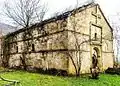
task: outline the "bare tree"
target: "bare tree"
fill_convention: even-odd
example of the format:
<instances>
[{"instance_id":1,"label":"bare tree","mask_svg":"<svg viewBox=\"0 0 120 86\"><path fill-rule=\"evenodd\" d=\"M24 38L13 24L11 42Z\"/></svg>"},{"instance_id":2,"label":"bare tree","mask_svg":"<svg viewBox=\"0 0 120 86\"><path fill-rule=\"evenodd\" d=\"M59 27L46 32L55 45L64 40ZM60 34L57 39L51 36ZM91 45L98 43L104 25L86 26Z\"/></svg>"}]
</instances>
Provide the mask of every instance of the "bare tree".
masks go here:
<instances>
[{"instance_id":1,"label":"bare tree","mask_svg":"<svg viewBox=\"0 0 120 86\"><path fill-rule=\"evenodd\" d=\"M71 15L68 13L70 16L71 23L73 28L71 31L73 39L75 39L73 44L72 42L72 46L73 45L75 46L71 48L73 49L68 49L68 46L71 46L71 44L69 45L70 44L65 44L69 41L66 42L65 39L66 41L66 34L64 34L64 33L59 36L58 37L56 40L56 42L59 42L62 46L63 48L69 50L65 52L65 53L71 61L75 69L76 76L79 76L80 75L82 60L82 56L81 56L84 50L83 51L82 47L85 43L89 43L90 41L90 39L84 39L86 38L80 39L79 38L79 34L76 27L77 26L77 22L75 14L77 13L77 10L75 9L74 9L72 14L71 12ZM62 14L64 11L65 13L65 10L61 13L59 13L58 12L53 15L56 16L56 17L61 14L63 15L60 16L64 16L64 14ZM65 18L63 21L64 22L66 22ZM66 11L67 12L68 11L69 12L67 8Z\"/></svg>"},{"instance_id":2,"label":"bare tree","mask_svg":"<svg viewBox=\"0 0 120 86\"><path fill-rule=\"evenodd\" d=\"M4 14L13 21L14 24L22 27L28 27L32 24L34 24L38 22L41 22L43 19L47 10L46 5L41 3L41 1L39 0L17 0L17 1L15 0L13 4L15 6L11 6L13 5L9 2L7 0L4 4Z\"/></svg>"},{"instance_id":3,"label":"bare tree","mask_svg":"<svg viewBox=\"0 0 120 86\"><path fill-rule=\"evenodd\" d=\"M120 15L118 12L117 14L113 16L109 16L108 19L110 23L112 26L113 30L113 34L114 46L114 53L115 57L114 61L116 66L118 65L120 59L119 58L120 52L119 54L120 50L119 48L120 46L120 33L119 35L120 31L120 24L117 22L120 22ZM113 19L114 17L114 21Z\"/></svg>"},{"instance_id":4,"label":"bare tree","mask_svg":"<svg viewBox=\"0 0 120 86\"><path fill-rule=\"evenodd\" d=\"M69 15L71 16L69 16L71 21L72 27L72 31L71 29L72 35L72 36L75 40L74 39L74 44L71 44L75 46L74 47L73 49L68 49L69 48L67 47L71 45L68 45L67 46L65 39L66 41L66 37L62 37L66 35L64 34L62 35L56 39L56 42L60 41L59 42L63 47L63 48L68 50L68 51L64 53L68 56L72 63L75 69L76 76L79 76L80 75L82 60L82 54L84 50L83 51L82 46L86 43L88 43L92 40L84 38L83 39L79 39L79 34L77 30L77 23L78 25L77 21L78 23L76 16L77 10L79 3L79 2L80 1L76 0L76 4L72 12L68 12L73 8L71 7L67 8L61 12L58 12L54 13L54 16L56 16L56 19L61 13L61 16L64 16L64 13ZM91 2L86 2L89 3L93 3L93 1ZM62 21L64 22L67 20Z\"/></svg>"},{"instance_id":5,"label":"bare tree","mask_svg":"<svg viewBox=\"0 0 120 86\"><path fill-rule=\"evenodd\" d=\"M119 51L120 52L119 46L120 48L120 34L119 36L120 27L113 24L114 25L112 25L114 29L113 33L114 31L114 38L113 36L115 44L114 47L115 45L114 50L115 52L116 50L116 55L115 62L117 66L119 62L119 60L118 62L119 58L119 53L120 55Z\"/></svg>"},{"instance_id":6,"label":"bare tree","mask_svg":"<svg viewBox=\"0 0 120 86\"><path fill-rule=\"evenodd\" d=\"M72 38L69 39L74 39L72 43L68 42L69 40L68 35L65 35L67 34L63 32L62 34L57 37L56 42L57 43L61 43L59 44L63 47L62 48L66 50L67 49L67 51L65 51L65 53L72 63L73 66L75 70L75 75L78 76L80 75L81 68L82 62L83 55L82 57L83 51L84 51L82 46L85 46L83 45L90 42L90 40L88 39L84 39L86 38L80 39L79 40L79 35L81 35L77 33L75 25L74 27L75 27L71 35L72 35ZM72 46L71 48L69 47Z\"/></svg>"},{"instance_id":7,"label":"bare tree","mask_svg":"<svg viewBox=\"0 0 120 86\"><path fill-rule=\"evenodd\" d=\"M75 39L75 52L74 50L75 54L73 56L73 53L68 51L68 52L65 53L69 56L69 57L72 62L73 65L75 69L76 76L79 76L80 74L82 61L82 56L81 56L83 51L81 47L82 47L84 43L86 43L91 42L89 40L85 40L78 44L78 39ZM74 59L77 59L77 63L76 60ZM74 36L75 38L75 33ZM77 58L75 58L75 57L76 57Z\"/></svg>"}]
</instances>

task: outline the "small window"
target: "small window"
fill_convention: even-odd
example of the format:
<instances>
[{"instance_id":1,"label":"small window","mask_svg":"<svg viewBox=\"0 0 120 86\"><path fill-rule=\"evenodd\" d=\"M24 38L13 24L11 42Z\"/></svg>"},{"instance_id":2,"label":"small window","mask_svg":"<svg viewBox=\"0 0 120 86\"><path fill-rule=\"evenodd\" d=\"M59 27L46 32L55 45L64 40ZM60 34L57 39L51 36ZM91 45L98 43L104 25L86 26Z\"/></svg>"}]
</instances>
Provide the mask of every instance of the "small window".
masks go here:
<instances>
[{"instance_id":1,"label":"small window","mask_svg":"<svg viewBox=\"0 0 120 86\"><path fill-rule=\"evenodd\" d=\"M97 40L97 33L95 33L95 40Z\"/></svg>"},{"instance_id":2,"label":"small window","mask_svg":"<svg viewBox=\"0 0 120 86\"><path fill-rule=\"evenodd\" d=\"M16 53L18 53L18 46L16 46Z\"/></svg>"},{"instance_id":3,"label":"small window","mask_svg":"<svg viewBox=\"0 0 120 86\"><path fill-rule=\"evenodd\" d=\"M35 47L33 43L32 46L32 51L35 51Z\"/></svg>"}]
</instances>

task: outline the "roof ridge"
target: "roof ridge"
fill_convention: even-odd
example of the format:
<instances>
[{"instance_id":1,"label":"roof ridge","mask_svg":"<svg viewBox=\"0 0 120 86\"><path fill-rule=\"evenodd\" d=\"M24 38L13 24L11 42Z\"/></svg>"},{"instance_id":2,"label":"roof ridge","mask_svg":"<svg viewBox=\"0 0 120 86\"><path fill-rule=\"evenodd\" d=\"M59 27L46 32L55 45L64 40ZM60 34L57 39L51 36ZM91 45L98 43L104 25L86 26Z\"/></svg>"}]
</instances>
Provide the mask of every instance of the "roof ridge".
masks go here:
<instances>
[{"instance_id":1,"label":"roof ridge","mask_svg":"<svg viewBox=\"0 0 120 86\"><path fill-rule=\"evenodd\" d=\"M76 10L79 10L83 8L86 7L90 6L91 7L97 5L96 3L92 2L90 3L89 3L85 5L85 4L77 8L72 9L74 10L67 11L57 16L55 16L51 18L45 20L38 23L36 23L32 25L31 26L26 28L22 28L16 31L9 34L9 35L12 34L16 33L20 31L25 31L23 30L31 29L31 28L36 26L36 27L49 23L57 20L66 19L70 14L71 13ZM85 9L83 9L83 10L84 10Z\"/></svg>"}]
</instances>

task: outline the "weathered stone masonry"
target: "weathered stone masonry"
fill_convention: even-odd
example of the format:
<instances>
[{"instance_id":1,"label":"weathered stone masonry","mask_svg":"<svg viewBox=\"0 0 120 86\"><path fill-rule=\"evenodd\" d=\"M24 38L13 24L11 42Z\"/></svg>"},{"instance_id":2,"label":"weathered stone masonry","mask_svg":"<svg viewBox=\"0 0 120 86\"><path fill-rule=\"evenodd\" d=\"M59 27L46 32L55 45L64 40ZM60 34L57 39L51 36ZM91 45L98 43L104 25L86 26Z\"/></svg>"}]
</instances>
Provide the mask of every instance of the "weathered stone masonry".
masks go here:
<instances>
[{"instance_id":1,"label":"weathered stone masonry","mask_svg":"<svg viewBox=\"0 0 120 86\"><path fill-rule=\"evenodd\" d=\"M17 31L13 33L7 35L4 39L3 45L2 62L6 67L21 67L26 66L28 70L29 69L36 68L41 68L44 70L53 68L62 70L66 70L69 74L75 74L75 70L73 65L69 57L65 52L69 52L73 53L74 61L76 61L77 56L74 54L76 53L75 44L76 40L74 35L75 33L79 44L86 40L90 40L90 41L83 44L82 44L81 48L80 48L82 52L81 54L82 60L81 69L80 73L90 73L90 68L92 64L92 58L91 60L92 55L95 50L97 51L99 63L98 64L101 70L102 71L103 71L109 67L113 67L113 47L112 42L113 44L112 35L112 30L110 26L104 16L99 6L99 5L94 4L90 4L85 6L84 6L72 11L67 12L61 15L51 19L46 20L41 23L36 24L28 28L24 28ZM25 63L25 65L22 64Z\"/></svg>"}]
</instances>

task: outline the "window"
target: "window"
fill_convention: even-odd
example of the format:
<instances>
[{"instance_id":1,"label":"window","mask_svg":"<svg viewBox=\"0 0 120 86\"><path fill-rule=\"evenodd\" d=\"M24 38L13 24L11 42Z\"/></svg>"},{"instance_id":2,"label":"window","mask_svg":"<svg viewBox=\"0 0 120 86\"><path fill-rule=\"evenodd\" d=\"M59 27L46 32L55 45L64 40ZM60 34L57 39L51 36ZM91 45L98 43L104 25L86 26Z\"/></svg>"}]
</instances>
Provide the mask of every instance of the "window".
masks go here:
<instances>
[{"instance_id":1,"label":"window","mask_svg":"<svg viewBox=\"0 0 120 86\"><path fill-rule=\"evenodd\" d=\"M32 51L35 51L35 47L33 43L32 46Z\"/></svg>"},{"instance_id":2,"label":"window","mask_svg":"<svg viewBox=\"0 0 120 86\"><path fill-rule=\"evenodd\" d=\"M16 46L16 53L18 53L18 46Z\"/></svg>"},{"instance_id":3,"label":"window","mask_svg":"<svg viewBox=\"0 0 120 86\"><path fill-rule=\"evenodd\" d=\"M95 40L97 40L97 33L95 33Z\"/></svg>"}]
</instances>

